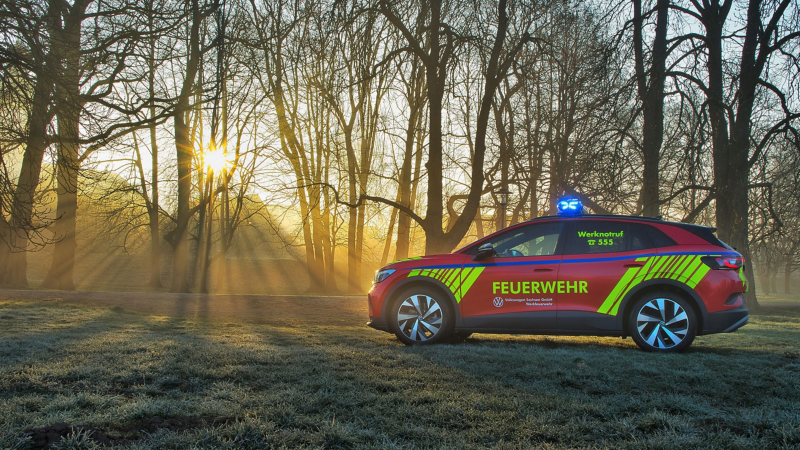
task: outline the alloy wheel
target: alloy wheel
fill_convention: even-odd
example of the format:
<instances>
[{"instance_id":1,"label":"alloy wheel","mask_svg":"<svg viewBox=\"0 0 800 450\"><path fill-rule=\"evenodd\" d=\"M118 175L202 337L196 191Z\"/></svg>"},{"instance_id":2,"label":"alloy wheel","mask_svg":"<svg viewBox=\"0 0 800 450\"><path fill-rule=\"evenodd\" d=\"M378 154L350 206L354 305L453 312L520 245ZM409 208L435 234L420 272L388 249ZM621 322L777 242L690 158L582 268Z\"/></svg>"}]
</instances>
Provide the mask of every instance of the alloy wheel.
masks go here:
<instances>
[{"instance_id":1,"label":"alloy wheel","mask_svg":"<svg viewBox=\"0 0 800 450\"><path fill-rule=\"evenodd\" d=\"M411 295L402 302L397 313L397 319L398 327L404 336L413 341L418 342L428 341L439 333L443 322L443 310L437 301L428 295L420 294L418 295Z\"/></svg>"},{"instance_id":2,"label":"alloy wheel","mask_svg":"<svg viewBox=\"0 0 800 450\"><path fill-rule=\"evenodd\" d=\"M670 349L680 344L686 337L689 330L689 318L683 307L675 301L667 298L656 298L647 302L642 306L637 315L636 324L639 335L649 346L659 349Z\"/></svg>"}]
</instances>

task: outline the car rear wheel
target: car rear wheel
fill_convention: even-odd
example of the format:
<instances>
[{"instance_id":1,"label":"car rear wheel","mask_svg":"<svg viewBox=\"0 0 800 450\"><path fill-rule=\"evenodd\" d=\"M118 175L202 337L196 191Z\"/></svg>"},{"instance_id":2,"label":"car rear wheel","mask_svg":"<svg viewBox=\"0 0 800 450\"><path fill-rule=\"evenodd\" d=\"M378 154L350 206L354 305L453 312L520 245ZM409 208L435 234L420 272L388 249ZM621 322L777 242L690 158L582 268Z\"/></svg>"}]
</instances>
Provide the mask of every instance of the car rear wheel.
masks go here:
<instances>
[{"instance_id":1,"label":"car rear wheel","mask_svg":"<svg viewBox=\"0 0 800 450\"><path fill-rule=\"evenodd\" d=\"M655 352L680 352L690 346L696 335L697 321L692 307L682 296L669 292L657 292L645 296L639 299L632 308L628 323L631 336L638 346L644 350Z\"/></svg>"},{"instance_id":2,"label":"car rear wheel","mask_svg":"<svg viewBox=\"0 0 800 450\"><path fill-rule=\"evenodd\" d=\"M432 344L443 341L451 335L454 325L452 310L449 300L436 290L424 287L416 287L405 291L398 297L391 310L391 324L398 339L407 345L419 345Z\"/></svg>"}]
</instances>

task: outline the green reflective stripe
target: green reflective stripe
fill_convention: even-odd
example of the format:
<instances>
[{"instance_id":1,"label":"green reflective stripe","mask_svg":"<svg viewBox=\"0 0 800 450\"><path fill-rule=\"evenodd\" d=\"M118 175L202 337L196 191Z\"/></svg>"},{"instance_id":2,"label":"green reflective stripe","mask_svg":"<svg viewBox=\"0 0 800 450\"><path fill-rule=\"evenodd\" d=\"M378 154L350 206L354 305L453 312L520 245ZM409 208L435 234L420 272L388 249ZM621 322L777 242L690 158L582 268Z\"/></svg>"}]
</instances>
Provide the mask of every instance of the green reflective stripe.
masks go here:
<instances>
[{"instance_id":1,"label":"green reflective stripe","mask_svg":"<svg viewBox=\"0 0 800 450\"><path fill-rule=\"evenodd\" d=\"M676 256L672 255L674 256L668 256L661 267L657 270L653 277L656 278L662 278L663 274L667 271L676 258Z\"/></svg>"},{"instance_id":2,"label":"green reflective stripe","mask_svg":"<svg viewBox=\"0 0 800 450\"><path fill-rule=\"evenodd\" d=\"M455 280L459 278L459 275L461 271L461 269L453 269L453 271L449 276L446 282L445 283L449 288L453 289L452 286L453 285Z\"/></svg>"},{"instance_id":3,"label":"green reflective stripe","mask_svg":"<svg viewBox=\"0 0 800 450\"><path fill-rule=\"evenodd\" d=\"M696 287L699 282L703 279L706 274L710 269L706 264L702 264L697 270L690 280L686 284L693 289Z\"/></svg>"},{"instance_id":4,"label":"green reflective stripe","mask_svg":"<svg viewBox=\"0 0 800 450\"><path fill-rule=\"evenodd\" d=\"M653 258L641 269L639 273L628 285L619 296L619 298L614 304L614 306L609 312L610 315L617 315L619 308L621 304L621 300L636 286L642 282L649 271L649 268L655 264L655 258Z\"/></svg>"},{"instance_id":5,"label":"green reflective stripe","mask_svg":"<svg viewBox=\"0 0 800 450\"><path fill-rule=\"evenodd\" d=\"M668 258L667 256L663 256L661 257L657 257L655 262L644 278L644 280L648 280L654 277L660 268Z\"/></svg>"},{"instance_id":6,"label":"green reflective stripe","mask_svg":"<svg viewBox=\"0 0 800 450\"><path fill-rule=\"evenodd\" d=\"M665 278L668 278L674 274L677 268L678 268L685 258L685 255L678 255L674 260L669 268L667 273L665 274Z\"/></svg>"},{"instance_id":7,"label":"green reflective stripe","mask_svg":"<svg viewBox=\"0 0 800 450\"><path fill-rule=\"evenodd\" d=\"M638 258L637 257L636 262L644 262L648 260L648 257L640 257L642 258Z\"/></svg>"},{"instance_id":8,"label":"green reflective stripe","mask_svg":"<svg viewBox=\"0 0 800 450\"><path fill-rule=\"evenodd\" d=\"M623 277L617 284L598 310L600 313L616 315L622 300L627 293L634 287L642 282L651 269L658 261L658 257L649 257L647 258L638 258L637 261L645 260L647 261L643 267L639 268L632 268L628 269Z\"/></svg>"},{"instance_id":9,"label":"green reflective stripe","mask_svg":"<svg viewBox=\"0 0 800 450\"><path fill-rule=\"evenodd\" d=\"M640 283L637 282L635 283L631 283L627 289L622 293L619 300L615 302L614 306L608 314L613 316L617 316L619 308L621 304L621 301L630 289L636 285Z\"/></svg>"},{"instance_id":10,"label":"green reflective stripe","mask_svg":"<svg viewBox=\"0 0 800 450\"><path fill-rule=\"evenodd\" d=\"M471 287L483 271L485 267L475 267L467 277L462 283L460 287L460 294L456 293L457 302L460 302L462 297L465 296Z\"/></svg>"},{"instance_id":11,"label":"green reflective stripe","mask_svg":"<svg viewBox=\"0 0 800 450\"><path fill-rule=\"evenodd\" d=\"M673 271L676 264L680 258L680 255L673 255L668 261L659 275L659 278L668 278L672 271Z\"/></svg>"},{"instance_id":12,"label":"green reflective stripe","mask_svg":"<svg viewBox=\"0 0 800 450\"><path fill-rule=\"evenodd\" d=\"M663 270L660 276L660 278L669 278L672 273L680 260L682 257L679 255L675 255L669 262L667 267Z\"/></svg>"},{"instance_id":13,"label":"green reflective stripe","mask_svg":"<svg viewBox=\"0 0 800 450\"><path fill-rule=\"evenodd\" d=\"M476 267L464 269L457 268L445 269L413 269L409 271L409 277L416 276L426 276L437 280L445 284L455 296L457 302L460 302L462 297L466 294L485 268L483 267Z\"/></svg>"},{"instance_id":14,"label":"green reflective stripe","mask_svg":"<svg viewBox=\"0 0 800 450\"><path fill-rule=\"evenodd\" d=\"M739 276L742 281L743 285L744 290L745 288L745 293L748 292L749 288L748 284L746 279L744 266L742 266L739 271Z\"/></svg>"},{"instance_id":15,"label":"green reflective stripe","mask_svg":"<svg viewBox=\"0 0 800 450\"><path fill-rule=\"evenodd\" d=\"M648 280L653 277L661 266L667 260L668 256L658 256L653 259L653 264L650 265L650 269L643 275L643 280Z\"/></svg>"},{"instance_id":16,"label":"green reflective stripe","mask_svg":"<svg viewBox=\"0 0 800 450\"><path fill-rule=\"evenodd\" d=\"M596 312L612 315L617 315L622 301L632 289L644 281L654 278L668 278L686 283L688 287L693 288L702 281L709 271L709 267L702 263L701 256L687 255L667 255L647 258L637 258L636 262L647 261L642 268L629 268Z\"/></svg>"},{"instance_id":17,"label":"green reflective stripe","mask_svg":"<svg viewBox=\"0 0 800 450\"><path fill-rule=\"evenodd\" d=\"M688 263L689 257L683 254L676 263L673 269L667 277L667 278L672 279L676 279Z\"/></svg>"},{"instance_id":18,"label":"green reflective stripe","mask_svg":"<svg viewBox=\"0 0 800 450\"><path fill-rule=\"evenodd\" d=\"M458 277L457 276L454 282L450 288L452 292L457 293L460 286L463 281L468 275L471 271L471 267L466 269L462 269Z\"/></svg>"},{"instance_id":19,"label":"green reflective stripe","mask_svg":"<svg viewBox=\"0 0 800 450\"><path fill-rule=\"evenodd\" d=\"M681 275L678 277L678 281L685 283L689 280L696 270L699 265L702 264L700 256L693 257L691 262Z\"/></svg>"},{"instance_id":20,"label":"green reflective stripe","mask_svg":"<svg viewBox=\"0 0 800 450\"><path fill-rule=\"evenodd\" d=\"M622 292L628 284L634 278L641 268L635 267L633 268L629 268L602 304L598 310L599 313L607 314L614 305Z\"/></svg>"},{"instance_id":21,"label":"green reflective stripe","mask_svg":"<svg viewBox=\"0 0 800 450\"><path fill-rule=\"evenodd\" d=\"M678 280L682 275L695 258L692 256L687 256L685 259L677 269L674 274L671 278L674 280Z\"/></svg>"},{"instance_id":22,"label":"green reflective stripe","mask_svg":"<svg viewBox=\"0 0 800 450\"><path fill-rule=\"evenodd\" d=\"M453 269L444 269L440 277L439 276L439 280L443 282L448 278Z\"/></svg>"}]
</instances>

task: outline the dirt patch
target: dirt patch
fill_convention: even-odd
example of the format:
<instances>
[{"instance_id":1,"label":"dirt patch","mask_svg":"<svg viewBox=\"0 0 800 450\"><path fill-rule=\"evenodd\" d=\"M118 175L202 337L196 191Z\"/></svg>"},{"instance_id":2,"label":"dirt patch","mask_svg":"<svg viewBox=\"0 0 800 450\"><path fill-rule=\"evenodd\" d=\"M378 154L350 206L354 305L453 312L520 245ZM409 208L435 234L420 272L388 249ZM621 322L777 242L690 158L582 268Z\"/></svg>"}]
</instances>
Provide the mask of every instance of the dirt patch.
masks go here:
<instances>
[{"instance_id":1,"label":"dirt patch","mask_svg":"<svg viewBox=\"0 0 800 450\"><path fill-rule=\"evenodd\" d=\"M79 304L110 307L111 311L118 314L127 311L135 311L159 315L207 318L231 318L254 323L289 325L293 323L329 325L363 325L368 319L366 296L291 296L259 295L203 294L140 293L132 292L78 292L31 290L0 290L0 300L10 300L38 302L49 301L58 298L59 303L68 304Z\"/></svg>"},{"instance_id":2,"label":"dirt patch","mask_svg":"<svg viewBox=\"0 0 800 450\"><path fill-rule=\"evenodd\" d=\"M105 430L85 425L70 425L64 422L58 422L44 427L26 430L26 435L32 439L31 445L33 449L50 449L64 438L74 434L83 434L97 445L108 446L128 443L141 439L142 431L151 434L161 429L177 432L227 424L234 419L231 418L197 417L184 417L162 418L157 416L130 422L122 427Z\"/></svg>"}]
</instances>

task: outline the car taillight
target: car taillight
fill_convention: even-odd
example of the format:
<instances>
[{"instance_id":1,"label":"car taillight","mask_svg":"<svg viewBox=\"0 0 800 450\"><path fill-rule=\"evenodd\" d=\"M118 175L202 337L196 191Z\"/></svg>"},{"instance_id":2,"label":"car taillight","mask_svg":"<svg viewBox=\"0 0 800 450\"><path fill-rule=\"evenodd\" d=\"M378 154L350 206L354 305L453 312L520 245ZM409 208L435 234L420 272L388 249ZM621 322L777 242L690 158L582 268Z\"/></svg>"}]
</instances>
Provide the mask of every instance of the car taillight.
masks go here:
<instances>
[{"instance_id":1,"label":"car taillight","mask_svg":"<svg viewBox=\"0 0 800 450\"><path fill-rule=\"evenodd\" d=\"M711 268L717 270L738 270L744 266L744 259L736 256L723 256L719 257L709 256L701 257L702 262Z\"/></svg>"}]
</instances>

